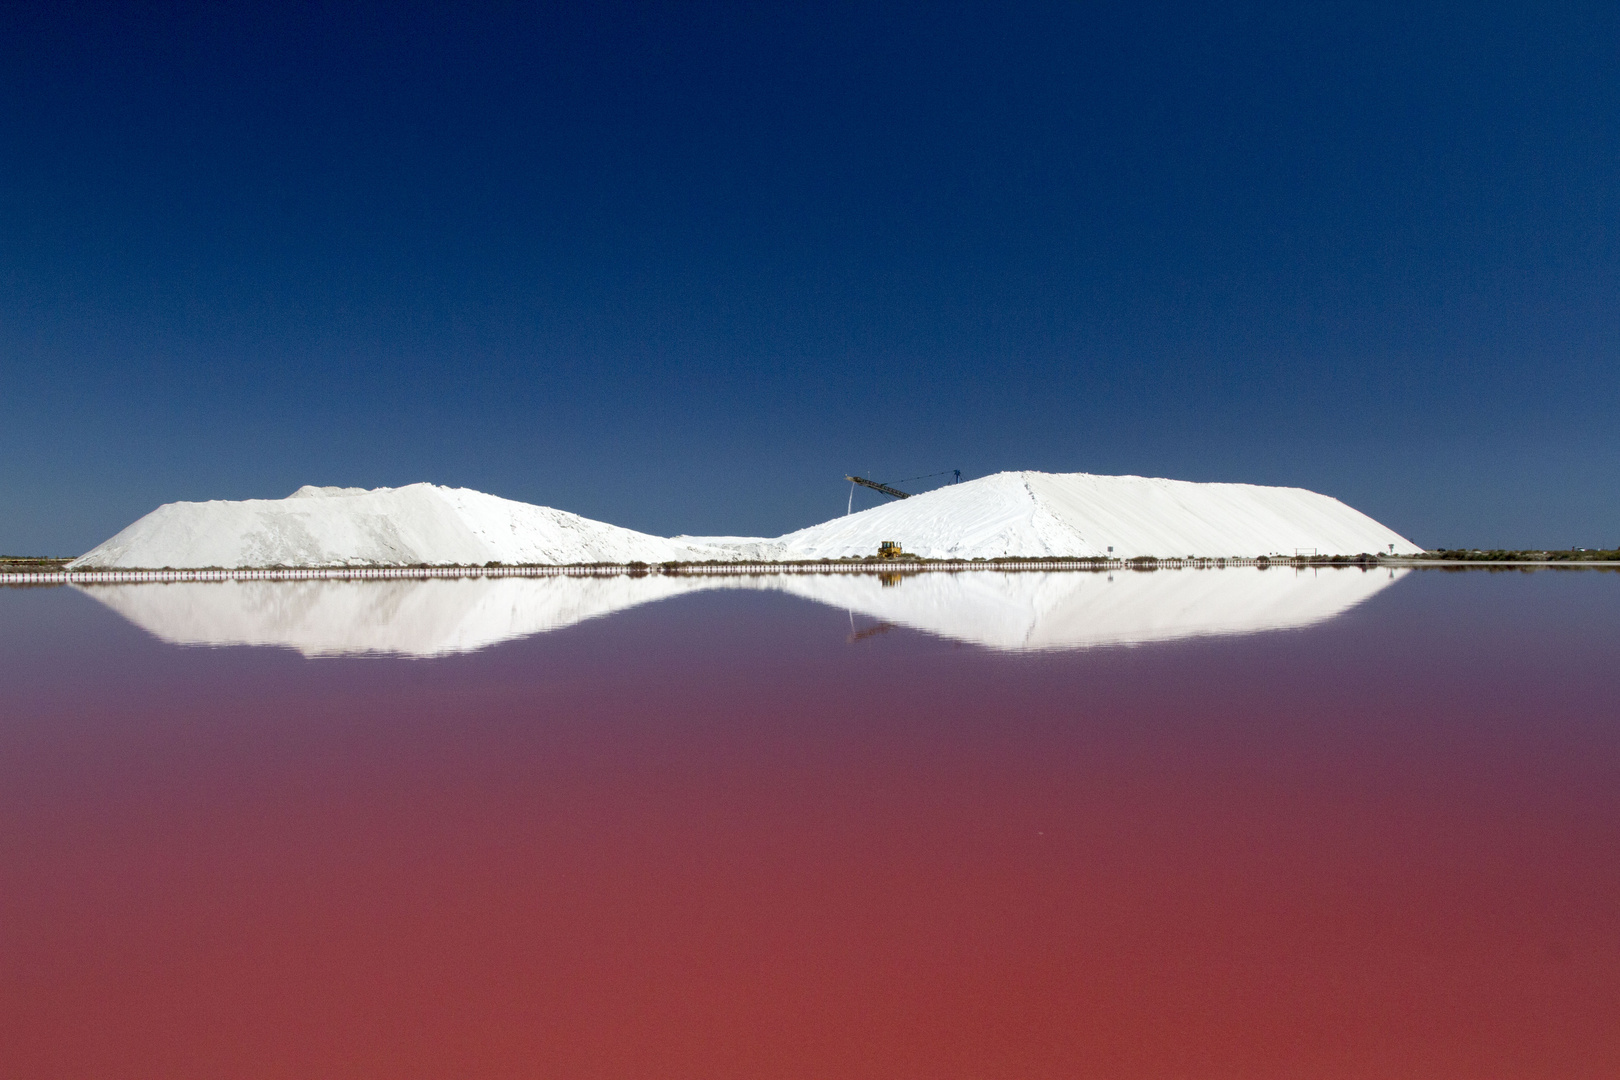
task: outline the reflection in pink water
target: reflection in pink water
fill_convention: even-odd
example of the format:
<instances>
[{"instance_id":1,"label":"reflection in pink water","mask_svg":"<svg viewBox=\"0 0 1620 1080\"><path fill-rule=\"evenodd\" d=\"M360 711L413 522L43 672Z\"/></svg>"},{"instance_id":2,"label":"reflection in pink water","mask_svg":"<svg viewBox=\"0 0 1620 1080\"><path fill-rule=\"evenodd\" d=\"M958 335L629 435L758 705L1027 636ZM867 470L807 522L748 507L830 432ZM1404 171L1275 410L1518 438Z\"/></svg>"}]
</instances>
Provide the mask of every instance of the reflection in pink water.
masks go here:
<instances>
[{"instance_id":1,"label":"reflection in pink water","mask_svg":"<svg viewBox=\"0 0 1620 1080\"><path fill-rule=\"evenodd\" d=\"M465 656L434 660L307 660L279 649L178 649L147 638L92 602L62 590L0 594L0 1057L5 1075L119 1077L1608 1077L1620 1075L1620 576L1420 574L1331 623L1300 631L1020 658L897 631L851 639L846 615L776 595L700 594Z\"/></svg>"}]
</instances>

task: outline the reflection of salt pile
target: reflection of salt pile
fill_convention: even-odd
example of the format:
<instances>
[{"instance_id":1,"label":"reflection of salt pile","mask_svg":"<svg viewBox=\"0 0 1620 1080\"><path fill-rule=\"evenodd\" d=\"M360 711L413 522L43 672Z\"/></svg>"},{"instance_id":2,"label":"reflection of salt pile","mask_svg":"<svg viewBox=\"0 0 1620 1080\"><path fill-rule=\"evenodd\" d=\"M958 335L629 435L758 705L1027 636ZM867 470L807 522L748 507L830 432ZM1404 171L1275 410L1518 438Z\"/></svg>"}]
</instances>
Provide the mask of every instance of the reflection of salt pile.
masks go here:
<instances>
[{"instance_id":1,"label":"reflection of salt pile","mask_svg":"<svg viewBox=\"0 0 1620 1080\"><path fill-rule=\"evenodd\" d=\"M730 553L656 537L549 508L504 499L470 490L418 484L376 490L304 487L287 499L166 503L69 565L73 568L130 567L157 568L388 565L482 565L489 562L562 564L685 561L737 557Z\"/></svg>"},{"instance_id":2,"label":"reflection of salt pile","mask_svg":"<svg viewBox=\"0 0 1620 1080\"><path fill-rule=\"evenodd\" d=\"M80 586L85 592L166 642L191 645L271 645L289 647L309 656L375 652L427 656L473 651L498 642L570 626L586 620L712 584L707 580L656 577L604 577L411 579L379 581L266 581Z\"/></svg>"},{"instance_id":3,"label":"reflection of salt pile","mask_svg":"<svg viewBox=\"0 0 1620 1080\"><path fill-rule=\"evenodd\" d=\"M429 656L471 651L506 640L562 628L633 606L701 590L740 589L781 592L949 638L1004 650L1056 650L1301 627L1337 616L1393 582L1401 571L1250 569L1137 572L1004 573L988 571L907 575L888 584L875 575L486 578L431 580L190 583L88 586L85 591L162 640L183 644L288 646L308 655L384 653Z\"/></svg>"},{"instance_id":4,"label":"reflection of salt pile","mask_svg":"<svg viewBox=\"0 0 1620 1080\"><path fill-rule=\"evenodd\" d=\"M1071 556L1248 557L1263 555L1391 553L1414 554L1422 550L1403 537L1334 498L1301 489L1237 484L1196 483L1131 476L1006 472L942 488L803 529L771 541L709 538L716 545L764 544L780 558L811 559L872 555L882 540L899 541L906 551L928 558L973 558Z\"/></svg>"},{"instance_id":5,"label":"reflection of salt pile","mask_svg":"<svg viewBox=\"0 0 1620 1080\"><path fill-rule=\"evenodd\" d=\"M1100 573L1002 573L922 574L904 577L891 588L869 575L785 578L774 586L803 597L937 635L1006 650L1058 650L1157 641L1196 636L1232 635L1305 626L1330 619L1372 596L1406 571L1230 569Z\"/></svg>"}]
</instances>

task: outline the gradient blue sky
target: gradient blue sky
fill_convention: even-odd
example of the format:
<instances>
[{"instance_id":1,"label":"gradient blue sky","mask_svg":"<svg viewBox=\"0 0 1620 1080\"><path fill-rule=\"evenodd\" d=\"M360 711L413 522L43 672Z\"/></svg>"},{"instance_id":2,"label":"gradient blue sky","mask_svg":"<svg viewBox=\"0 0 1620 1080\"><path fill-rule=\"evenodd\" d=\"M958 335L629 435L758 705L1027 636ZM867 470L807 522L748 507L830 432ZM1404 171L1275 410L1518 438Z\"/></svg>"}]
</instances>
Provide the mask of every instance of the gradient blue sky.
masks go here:
<instances>
[{"instance_id":1,"label":"gradient blue sky","mask_svg":"<svg viewBox=\"0 0 1620 1080\"><path fill-rule=\"evenodd\" d=\"M777 533L843 512L851 469L891 480L941 469L1087 471L1307 486L1340 497L1426 545L1620 545L1620 18L1614 5L505 5L281 4L266 5L9 4L0 10L0 551L76 554L166 500L284 496L300 485L461 484L658 533Z\"/></svg>"}]
</instances>

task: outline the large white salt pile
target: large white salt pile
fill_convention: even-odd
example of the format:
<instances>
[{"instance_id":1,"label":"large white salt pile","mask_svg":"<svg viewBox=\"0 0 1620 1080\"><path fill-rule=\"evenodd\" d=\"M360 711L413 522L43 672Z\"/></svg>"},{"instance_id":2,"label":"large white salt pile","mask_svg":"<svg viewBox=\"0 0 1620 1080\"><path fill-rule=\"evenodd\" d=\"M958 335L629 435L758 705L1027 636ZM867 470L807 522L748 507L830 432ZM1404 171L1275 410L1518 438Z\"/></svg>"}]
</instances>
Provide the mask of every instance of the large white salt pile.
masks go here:
<instances>
[{"instance_id":1,"label":"large white salt pile","mask_svg":"<svg viewBox=\"0 0 1620 1080\"><path fill-rule=\"evenodd\" d=\"M304 566L552 564L774 559L802 560L873 556L882 541L898 541L908 553L931 558L1204 556L1414 554L1422 550L1403 537L1334 498L1301 489L1189 482L1128 476L1005 472L932 491L770 539L743 537L655 537L546 507L512 501L466 489L417 484L395 489L303 488L287 499L166 503L69 565L73 568L164 568Z\"/></svg>"},{"instance_id":2,"label":"large white salt pile","mask_svg":"<svg viewBox=\"0 0 1620 1080\"><path fill-rule=\"evenodd\" d=\"M470 490L419 483L404 487L374 489L305 487L286 499L168 503L158 508L70 564L70 568L161 568L310 566L541 564L656 562L736 558L733 553L640 533L551 508L517 502Z\"/></svg>"},{"instance_id":3,"label":"large white salt pile","mask_svg":"<svg viewBox=\"0 0 1620 1080\"><path fill-rule=\"evenodd\" d=\"M972 558L1072 556L1253 557L1264 555L1391 553L1412 555L1422 550L1407 539L1338 500L1303 489L1077 473L1055 474L1025 471L1000 473L931 491L790 533L773 541L683 537L688 543L708 542L742 551L745 544L768 544L780 559L811 559L874 555L881 541L898 541L907 552L927 558Z\"/></svg>"}]
</instances>

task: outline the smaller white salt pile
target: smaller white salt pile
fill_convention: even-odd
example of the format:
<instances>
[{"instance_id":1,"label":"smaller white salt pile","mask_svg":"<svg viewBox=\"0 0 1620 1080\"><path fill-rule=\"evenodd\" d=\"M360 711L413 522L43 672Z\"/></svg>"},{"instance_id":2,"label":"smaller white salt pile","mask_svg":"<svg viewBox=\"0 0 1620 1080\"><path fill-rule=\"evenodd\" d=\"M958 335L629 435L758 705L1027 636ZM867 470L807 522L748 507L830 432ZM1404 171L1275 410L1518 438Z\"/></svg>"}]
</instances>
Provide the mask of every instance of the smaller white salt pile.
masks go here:
<instances>
[{"instance_id":1,"label":"smaller white salt pile","mask_svg":"<svg viewBox=\"0 0 1620 1080\"><path fill-rule=\"evenodd\" d=\"M467 489L420 483L398 488L361 489L305 486L287 499L166 503L68 565L72 568L191 568L304 567L520 564L558 564L687 561L736 558L734 553L648 535L552 508L513 501Z\"/></svg>"}]
</instances>

